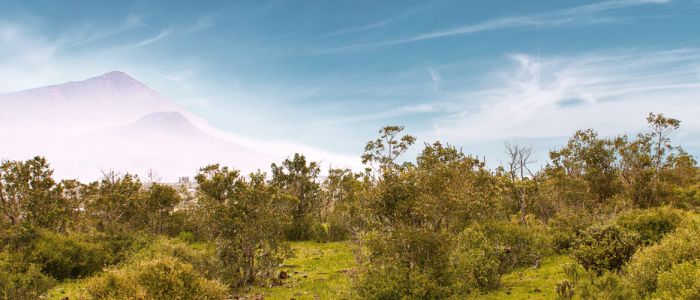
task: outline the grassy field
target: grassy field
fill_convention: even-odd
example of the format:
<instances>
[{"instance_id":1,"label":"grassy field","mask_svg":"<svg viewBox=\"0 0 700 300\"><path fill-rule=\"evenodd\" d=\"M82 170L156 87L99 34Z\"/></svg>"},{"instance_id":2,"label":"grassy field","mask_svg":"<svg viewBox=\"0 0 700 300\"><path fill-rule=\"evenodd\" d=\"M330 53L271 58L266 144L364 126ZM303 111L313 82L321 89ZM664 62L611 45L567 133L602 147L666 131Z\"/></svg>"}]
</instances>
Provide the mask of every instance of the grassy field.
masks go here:
<instances>
[{"instance_id":1,"label":"grassy field","mask_svg":"<svg viewBox=\"0 0 700 300\"><path fill-rule=\"evenodd\" d=\"M497 291L493 291L479 296L478 299L556 299L557 295L555 289L556 283L566 278L561 265L572 262L571 257L564 255L547 257L543 259L540 268L534 269L530 267L521 268L517 269L510 273L506 274L501 277L501 286Z\"/></svg>"},{"instance_id":2,"label":"grassy field","mask_svg":"<svg viewBox=\"0 0 700 300\"><path fill-rule=\"evenodd\" d=\"M349 274L355 263L350 246L343 242L328 243L306 242L295 242L291 244L295 252L295 257L288 259L280 269L289 274L289 278L284 280L281 286L253 288L244 293L241 298L248 299L285 299L342 299L347 295L351 285ZM548 257L542 260L541 266L535 270L529 267L517 269L501 278L501 287L498 291L470 296L475 299L556 299L555 284L565 277L561 266L572 261L568 256L561 255ZM86 299L83 293L80 281L69 281L56 286L48 292L45 299Z\"/></svg>"},{"instance_id":3,"label":"grassy field","mask_svg":"<svg viewBox=\"0 0 700 300\"><path fill-rule=\"evenodd\" d=\"M283 281L283 285L267 288L255 288L246 295L253 299L257 296L261 296L265 299L340 299L349 290L351 282L348 273L355 263L349 244L342 242L328 243L306 242L296 242L291 244L295 252L295 257L287 260L281 269L291 277Z\"/></svg>"}]
</instances>

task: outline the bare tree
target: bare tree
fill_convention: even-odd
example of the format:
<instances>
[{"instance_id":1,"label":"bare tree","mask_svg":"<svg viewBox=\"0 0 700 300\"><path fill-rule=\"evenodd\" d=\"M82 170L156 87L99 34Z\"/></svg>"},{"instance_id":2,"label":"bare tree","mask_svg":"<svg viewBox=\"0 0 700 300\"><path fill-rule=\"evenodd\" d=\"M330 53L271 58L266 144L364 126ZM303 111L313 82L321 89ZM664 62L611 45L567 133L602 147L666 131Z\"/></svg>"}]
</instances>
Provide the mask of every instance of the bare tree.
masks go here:
<instances>
[{"instance_id":1,"label":"bare tree","mask_svg":"<svg viewBox=\"0 0 700 300\"><path fill-rule=\"evenodd\" d=\"M519 202L522 223L526 225L526 218L525 220L527 199L526 198L526 188L524 181L527 175L534 178L534 174L528 167L528 165L536 161L531 159L532 149L531 147L526 147L506 142L505 144L506 152L509 158L508 165L508 171L514 193Z\"/></svg>"}]
</instances>

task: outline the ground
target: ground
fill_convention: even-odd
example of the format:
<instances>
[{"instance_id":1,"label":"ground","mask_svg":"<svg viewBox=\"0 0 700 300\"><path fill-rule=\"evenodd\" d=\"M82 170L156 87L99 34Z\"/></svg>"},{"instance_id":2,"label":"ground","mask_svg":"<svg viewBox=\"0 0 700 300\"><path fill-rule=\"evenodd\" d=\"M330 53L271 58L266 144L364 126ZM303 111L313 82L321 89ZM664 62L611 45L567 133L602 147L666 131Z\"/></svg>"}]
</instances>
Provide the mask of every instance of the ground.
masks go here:
<instances>
[{"instance_id":1,"label":"ground","mask_svg":"<svg viewBox=\"0 0 700 300\"><path fill-rule=\"evenodd\" d=\"M295 252L295 257L287 260L281 269L291 277L282 281L284 285L267 288L256 288L249 292L247 296L262 296L266 299L336 299L341 298L349 290L351 283L348 274L354 264L354 259L349 245L344 242L325 243L309 242L297 242L291 244Z\"/></svg>"},{"instance_id":2,"label":"ground","mask_svg":"<svg viewBox=\"0 0 700 300\"><path fill-rule=\"evenodd\" d=\"M243 293L242 298L253 299L281 299L285 300L294 299L298 300L307 299L335 299L344 298L350 289L351 283L349 274L355 263L350 245L345 242L324 243L310 242L295 242L291 244L295 252L295 257L288 259L280 269L289 275L288 279L283 280L282 286L264 287L257 287ZM568 256L559 255L544 258L539 268L534 269L530 267L519 268L501 277L501 287L496 291L472 296L477 299L556 299L555 287L556 283L565 277L561 265L573 261ZM69 281L56 286L47 293L46 299L82 299L80 281Z\"/></svg>"}]
</instances>

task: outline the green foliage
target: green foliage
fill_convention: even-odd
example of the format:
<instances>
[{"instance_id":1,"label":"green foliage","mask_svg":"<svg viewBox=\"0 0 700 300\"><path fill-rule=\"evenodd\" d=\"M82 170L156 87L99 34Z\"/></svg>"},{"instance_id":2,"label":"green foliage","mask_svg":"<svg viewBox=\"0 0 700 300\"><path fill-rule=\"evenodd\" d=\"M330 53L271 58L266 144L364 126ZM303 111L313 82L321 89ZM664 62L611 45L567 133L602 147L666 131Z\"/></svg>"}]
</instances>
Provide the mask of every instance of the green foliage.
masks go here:
<instances>
[{"instance_id":1,"label":"green foliage","mask_svg":"<svg viewBox=\"0 0 700 300\"><path fill-rule=\"evenodd\" d=\"M545 226L536 222L531 218L527 218L530 220L526 226L515 221L502 221L485 223L481 227L495 247L494 252L498 254L498 258L500 262L499 271L502 274L520 266L531 266L536 264L546 255L551 254L551 239Z\"/></svg>"},{"instance_id":2,"label":"green foliage","mask_svg":"<svg viewBox=\"0 0 700 300\"><path fill-rule=\"evenodd\" d=\"M660 299L700 299L700 264L697 259L694 261L688 261L674 265L667 271L661 272L658 277L658 287L653 297Z\"/></svg>"},{"instance_id":3,"label":"green foliage","mask_svg":"<svg viewBox=\"0 0 700 300\"><path fill-rule=\"evenodd\" d=\"M0 165L0 225L8 224L9 226L18 225L25 222L33 226L62 230L68 221L68 206L62 195L61 186L56 183L52 177L53 171L44 157L36 157L26 161L3 161Z\"/></svg>"},{"instance_id":4,"label":"green foliage","mask_svg":"<svg viewBox=\"0 0 700 300\"><path fill-rule=\"evenodd\" d=\"M657 242L667 234L675 230L683 219L684 215L682 211L668 207L661 207L644 210L632 210L624 213L616 218L615 223L626 230L635 232L639 235L641 242L647 245L652 244Z\"/></svg>"},{"instance_id":5,"label":"green foliage","mask_svg":"<svg viewBox=\"0 0 700 300\"><path fill-rule=\"evenodd\" d=\"M226 283L236 286L261 282L276 275L275 271L288 252L287 244L284 238L284 232L289 223L288 207L287 202L279 198L275 185L266 184L264 172L251 174L249 180L240 177L238 171L221 168L217 165L202 168L196 178L200 186L198 203L195 211L205 228L205 234L216 243L218 257L222 263L222 277Z\"/></svg>"},{"instance_id":6,"label":"green foliage","mask_svg":"<svg viewBox=\"0 0 700 300\"><path fill-rule=\"evenodd\" d=\"M594 216L584 211L576 210L563 210L551 219L550 219L548 224L550 229L553 245L558 251L562 252L567 251L576 246L577 240L582 232L587 228L593 225L594 220L595 222Z\"/></svg>"},{"instance_id":7,"label":"green foliage","mask_svg":"<svg viewBox=\"0 0 700 300\"><path fill-rule=\"evenodd\" d=\"M667 235L656 244L640 249L634 256L625 268L625 277L630 286L641 295L648 295L657 290L658 277L660 273L670 270L674 264L700 259L700 251L698 251L698 245L700 245L700 221L689 219L676 229L676 231Z\"/></svg>"},{"instance_id":8,"label":"green foliage","mask_svg":"<svg viewBox=\"0 0 700 300\"><path fill-rule=\"evenodd\" d=\"M310 162L307 164L306 158L302 155L296 153L292 159L286 159L279 166L273 163L271 167L273 179L271 183L288 198L292 204L291 214L292 218L291 226L287 230L287 237L291 240L308 240L314 238L314 233L317 228L321 210L320 185L316 182L320 169L319 165L315 162Z\"/></svg>"},{"instance_id":9,"label":"green foliage","mask_svg":"<svg viewBox=\"0 0 700 300\"><path fill-rule=\"evenodd\" d=\"M391 231L371 232L365 236L365 242L369 251L366 263L362 266L357 284L355 288L360 297L364 299L401 299L405 298L414 299L437 299L444 298L450 295L450 272L449 268L450 240L446 234L401 227Z\"/></svg>"},{"instance_id":10,"label":"green foliage","mask_svg":"<svg viewBox=\"0 0 700 300\"><path fill-rule=\"evenodd\" d=\"M40 266L43 272L59 280L70 278L79 278L87 276L100 270L109 261L110 255L109 250L104 248L102 245L89 240L84 236L77 234L68 234L62 235L46 231L42 231L38 239L32 247L29 259L32 262Z\"/></svg>"},{"instance_id":11,"label":"green foliage","mask_svg":"<svg viewBox=\"0 0 700 300\"><path fill-rule=\"evenodd\" d=\"M450 266L452 273L453 288L457 294L467 294L475 290L490 290L498 287L501 273L500 270L501 262L499 258L501 250L499 251L498 247L494 245L478 227L465 229L457 238L450 256Z\"/></svg>"},{"instance_id":12,"label":"green foliage","mask_svg":"<svg viewBox=\"0 0 700 300\"><path fill-rule=\"evenodd\" d=\"M25 263L24 259L18 254L14 254L3 250L0 254L0 299L35 299L55 284L55 280L41 272L41 266L33 263Z\"/></svg>"},{"instance_id":13,"label":"green foliage","mask_svg":"<svg viewBox=\"0 0 700 300\"><path fill-rule=\"evenodd\" d=\"M612 271L619 270L632 256L636 248L639 244L639 236L635 233L629 232L615 225L609 226L593 226L584 231L577 241L577 246L573 249L572 254L577 261L587 270L590 270L600 274L607 270Z\"/></svg>"},{"instance_id":14,"label":"green foliage","mask_svg":"<svg viewBox=\"0 0 700 300\"><path fill-rule=\"evenodd\" d=\"M105 299L191 299L227 299L227 288L218 281L207 279L197 272L191 265L169 256L165 256L144 261L140 260L118 269L110 270L100 276L91 278L85 285L91 297Z\"/></svg>"}]
</instances>

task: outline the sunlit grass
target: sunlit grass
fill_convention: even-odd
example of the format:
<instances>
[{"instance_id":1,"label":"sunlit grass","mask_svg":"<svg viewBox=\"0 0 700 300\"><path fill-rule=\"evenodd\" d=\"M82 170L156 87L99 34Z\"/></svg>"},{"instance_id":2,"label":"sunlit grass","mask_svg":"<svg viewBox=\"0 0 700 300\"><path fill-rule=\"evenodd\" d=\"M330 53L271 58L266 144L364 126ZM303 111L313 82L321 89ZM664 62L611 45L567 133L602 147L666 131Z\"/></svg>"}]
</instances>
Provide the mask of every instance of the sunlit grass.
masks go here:
<instances>
[{"instance_id":1,"label":"sunlit grass","mask_svg":"<svg viewBox=\"0 0 700 300\"><path fill-rule=\"evenodd\" d=\"M291 244L296 256L285 261L281 269L290 275L289 279L283 280L283 284L279 286L252 289L247 296L263 295L265 299L335 299L342 298L349 291L351 283L348 272L353 268L354 260L349 244L344 242L323 243L311 242L295 242Z\"/></svg>"}]
</instances>

